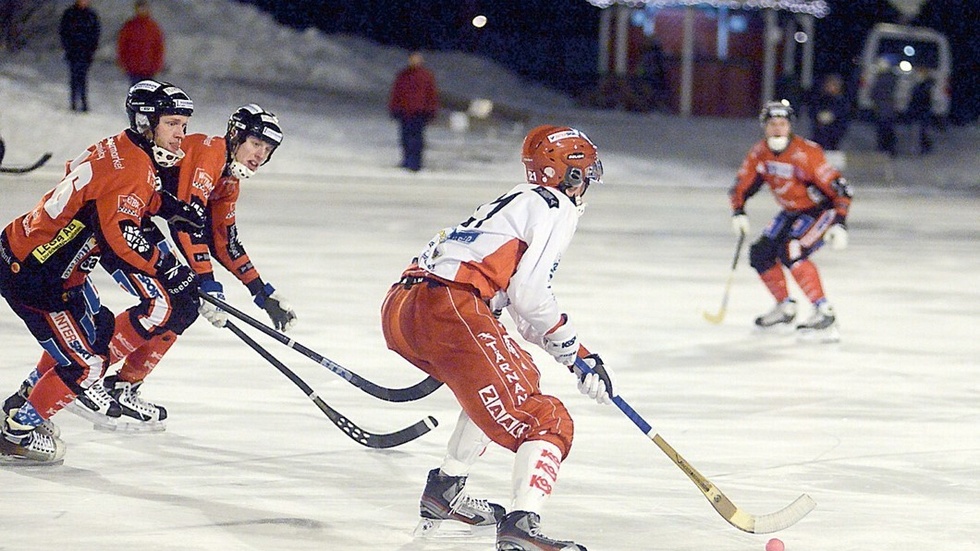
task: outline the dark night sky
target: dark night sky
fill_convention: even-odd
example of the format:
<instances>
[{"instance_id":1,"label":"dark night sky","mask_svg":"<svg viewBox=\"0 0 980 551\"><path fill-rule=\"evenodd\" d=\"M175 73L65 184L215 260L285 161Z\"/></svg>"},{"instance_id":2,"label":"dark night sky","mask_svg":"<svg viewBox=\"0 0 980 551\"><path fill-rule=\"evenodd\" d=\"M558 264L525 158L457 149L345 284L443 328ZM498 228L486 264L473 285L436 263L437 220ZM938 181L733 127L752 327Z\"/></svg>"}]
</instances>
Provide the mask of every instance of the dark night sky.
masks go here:
<instances>
[{"instance_id":1,"label":"dark night sky","mask_svg":"<svg viewBox=\"0 0 980 551\"><path fill-rule=\"evenodd\" d=\"M444 50L463 50L490 57L521 74L557 88L567 89L593 82L598 52L597 41L600 10L582 0L238 0L256 5L274 15L280 21L296 28L317 27L328 33L347 33L359 35L383 43L409 48ZM980 66L980 34L972 27L980 18L980 0L929 0L912 23L932 27L946 34L953 48L953 117L955 121L975 120L980 114ZM815 38L817 75L832 72L850 74L853 69L852 60L859 52L865 36L872 25L878 22L899 22L902 15L885 0L829 0L832 11L828 17L817 20ZM482 13L488 17L489 24L479 31L469 24L473 16Z\"/></svg>"}]
</instances>

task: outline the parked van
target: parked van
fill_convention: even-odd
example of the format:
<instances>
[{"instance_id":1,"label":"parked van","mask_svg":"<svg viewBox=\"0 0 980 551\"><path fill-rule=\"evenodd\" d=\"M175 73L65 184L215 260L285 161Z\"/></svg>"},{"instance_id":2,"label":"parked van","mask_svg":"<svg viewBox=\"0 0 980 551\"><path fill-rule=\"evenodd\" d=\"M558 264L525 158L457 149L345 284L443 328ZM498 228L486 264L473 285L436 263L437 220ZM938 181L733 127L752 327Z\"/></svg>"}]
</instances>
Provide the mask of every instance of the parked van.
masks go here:
<instances>
[{"instance_id":1,"label":"parked van","mask_svg":"<svg viewBox=\"0 0 980 551\"><path fill-rule=\"evenodd\" d=\"M948 41L944 35L930 28L881 23L874 26L866 39L860 60L857 105L862 112L875 108L871 92L880 71L888 70L897 75L895 93L895 109L901 115L908 114L914 91L919 84L928 79L932 79L933 85L930 92L931 113L937 117L947 117L950 107L950 88L951 54Z\"/></svg>"}]
</instances>

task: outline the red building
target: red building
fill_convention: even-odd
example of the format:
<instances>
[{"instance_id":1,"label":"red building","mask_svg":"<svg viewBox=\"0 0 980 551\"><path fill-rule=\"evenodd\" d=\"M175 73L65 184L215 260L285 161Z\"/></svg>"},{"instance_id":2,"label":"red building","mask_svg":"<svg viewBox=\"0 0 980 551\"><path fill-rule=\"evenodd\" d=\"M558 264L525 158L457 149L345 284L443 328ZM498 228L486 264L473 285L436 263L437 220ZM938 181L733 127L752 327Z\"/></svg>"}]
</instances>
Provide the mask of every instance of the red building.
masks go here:
<instances>
[{"instance_id":1,"label":"red building","mask_svg":"<svg viewBox=\"0 0 980 551\"><path fill-rule=\"evenodd\" d=\"M754 115L763 103L778 96L793 100L813 85L813 18L825 16L830 11L824 0L594 0L588 1L605 9L601 20L599 73L605 76L597 101L606 105L641 110L660 108L687 115L737 117Z\"/></svg>"}]
</instances>

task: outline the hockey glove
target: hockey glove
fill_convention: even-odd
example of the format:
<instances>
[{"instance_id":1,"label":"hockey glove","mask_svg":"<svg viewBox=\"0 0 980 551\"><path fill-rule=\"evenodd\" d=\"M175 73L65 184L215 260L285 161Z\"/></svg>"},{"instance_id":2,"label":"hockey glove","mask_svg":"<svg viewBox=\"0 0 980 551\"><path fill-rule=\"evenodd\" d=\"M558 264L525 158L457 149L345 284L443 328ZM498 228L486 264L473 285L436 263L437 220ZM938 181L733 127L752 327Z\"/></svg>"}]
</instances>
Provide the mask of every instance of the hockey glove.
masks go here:
<instances>
[{"instance_id":1,"label":"hockey glove","mask_svg":"<svg viewBox=\"0 0 980 551\"><path fill-rule=\"evenodd\" d=\"M749 219L747 215L740 213L738 214L734 214L731 218L731 225L734 235L739 236L742 234L748 234L750 229Z\"/></svg>"},{"instance_id":2,"label":"hockey glove","mask_svg":"<svg viewBox=\"0 0 980 551\"><path fill-rule=\"evenodd\" d=\"M840 223L836 223L828 229L824 235L824 241L834 250L842 250L846 248L848 244L848 234L845 226Z\"/></svg>"},{"instance_id":3,"label":"hockey glove","mask_svg":"<svg viewBox=\"0 0 980 551\"><path fill-rule=\"evenodd\" d=\"M560 363L569 366L574 363L579 347L576 334L574 329L567 321L567 316L562 313L562 318L563 324L550 334L545 335L544 340L543 348L550 354Z\"/></svg>"},{"instance_id":4,"label":"hockey glove","mask_svg":"<svg viewBox=\"0 0 980 551\"><path fill-rule=\"evenodd\" d=\"M581 373L578 383L578 388L581 393L591 398L600 404L611 404L615 391L614 375L612 369L605 366L601 358L596 354L590 354L582 359L594 371L590 373Z\"/></svg>"},{"instance_id":5,"label":"hockey glove","mask_svg":"<svg viewBox=\"0 0 980 551\"><path fill-rule=\"evenodd\" d=\"M171 227L178 231L188 233L193 233L204 228L205 222L203 213L199 206L186 203L178 199L170 193L165 191L158 191L161 198L161 205L156 214L166 220Z\"/></svg>"},{"instance_id":6,"label":"hockey glove","mask_svg":"<svg viewBox=\"0 0 980 551\"><path fill-rule=\"evenodd\" d=\"M227 322L228 314L218 306L206 301L202 300L198 310L201 315L216 327L223 328ZM201 291L219 300L224 301L225 297L223 293L223 288L220 282L213 280L206 280L201 282L200 287Z\"/></svg>"},{"instance_id":7,"label":"hockey glove","mask_svg":"<svg viewBox=\"0 0 980 551\"><path fill-rule=\"evenodd\" d=\"M295 312L282 296L277 293L274 287L267 282L262 289L254 297L254 301L258 306L266 311L271 319L275 328L282 331L287 331L295 325L297 316Z\"/></svg>"},{"instance_id":8,"label":"hockey glove","mask_svg":"<svg viewBox=\"0 0 980 551\"><path fill-rule=\"evenodd\" d=\"M172 254L161 257L156 266L157 271L156 278L162 283L168 294L173 297L196 296L199 285L199 281L195 272L185 265L178 262L177 258Z\"/></svg>"}]
</instances>

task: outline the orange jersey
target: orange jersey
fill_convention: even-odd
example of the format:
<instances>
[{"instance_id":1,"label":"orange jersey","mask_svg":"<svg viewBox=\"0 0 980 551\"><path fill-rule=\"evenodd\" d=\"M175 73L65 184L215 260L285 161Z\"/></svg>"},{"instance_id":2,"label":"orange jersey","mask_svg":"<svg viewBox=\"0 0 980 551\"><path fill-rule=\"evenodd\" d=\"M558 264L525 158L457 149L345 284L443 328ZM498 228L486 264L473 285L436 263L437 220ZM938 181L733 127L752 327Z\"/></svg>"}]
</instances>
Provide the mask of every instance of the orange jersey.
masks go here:
<instances>
[{"instance_id":1,"label":"orange jersey","mask_svg":"<svg viewBox=\"0 0 980 551\"><path fill-rule=\"evenodd\" d=\"M159 209L160 199L155 191L157 183L155 167L148 154L133 142L125 130L117 136L107 138L92 146L68 165L68 173L58 185L43 196L35 208L11 222L4 231L14 261L40 285L61 283L66 289L80 284L97 263L100 253L104 262L117 266L121 263L129 270L155 276L159 251L145 237L140 229L143 219Z\"/></svg>"},{"instance_id":2,"label":"orange jersey","mask_svg":"<svg viewBox=\"0 0 980 551\"><path fill-rule=\"evenodd\" d=\"M794 134L786 149L778 154L772 152L763 139L750 150L737 175L735 184L729 192L732 211L741 212L747 199L756 193L763 183L768 184L777 202L784 211L801 212L817 207L833 207L841 219L846 218L851 201L850 196L835 184L841 176L840 172L827 162L822 148L817 144Z\"/></svg>"},{"instance_id":3,"label":"orange jersey","mask_svg":"<svg viewBox=\"0 0 980 551\"><path fill-rule=\"evenodd\" d=\"M199 274L212 274L211 253L230 272L246 285L258 279L259 275L238 239L236 224L236 204L240 191L240 182L236 177L223 175L227 160L226 143L224 137L193 134L185 137L181 146L186 155L180 162L176 190L171 190L179 200L204 206L207 215L208 225L202 238L183 233L176 234L179 247L195 272ZM165 181L164 186L168 187L173 184Z\"/></svg>"}]
</instances>

